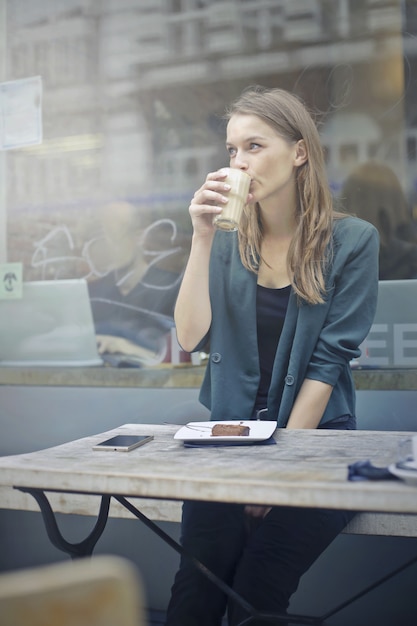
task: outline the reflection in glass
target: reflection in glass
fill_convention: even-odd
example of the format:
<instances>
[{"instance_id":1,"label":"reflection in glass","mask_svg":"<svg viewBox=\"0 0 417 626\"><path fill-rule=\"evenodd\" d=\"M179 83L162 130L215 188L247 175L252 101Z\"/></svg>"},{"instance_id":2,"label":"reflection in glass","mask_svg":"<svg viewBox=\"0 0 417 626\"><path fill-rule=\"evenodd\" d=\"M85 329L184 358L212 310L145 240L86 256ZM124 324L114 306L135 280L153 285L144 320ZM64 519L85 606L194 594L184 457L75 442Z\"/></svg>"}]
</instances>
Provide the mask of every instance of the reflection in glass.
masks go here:
<instances>
[{"instance_id":1,"label":"reflection in glass","mask_svg":"<svg viewBox=\"0 0 417 626\"><path fill-rule=\"evenodd\" d=\"M372 223L379 230L380 240L379 275L381 280L406 279L417 278L417 231L411 217L407 201L399 180L393 171L385 165L377 162L368 162L358 167L347 179L343 187L340 198L342 206L346 211Z\"/></svg>"},{"instance_id":2,"label":"reflection in glass","mask_svg":"<svg viewBox=\"0 0 417 626\"><path fill-rule=\"evenodd\" d=\"M339 0L247 0L216 2L212 0L142 0L94 2L87 0L4 0L6 21L0 28L7 55L0 81L42 76L44 144L6 152L0 183L6 194L6 207L0 206L0 228L7 229L7 260L23 263L25 281L86 278L89 283L98 334L118 338L112 349L149 349L161 359L159 340L145 340L138 321L146 316L129 305L153 312L153 323L171 318L173 302L188 251L191 228L187 209L193 192L200 186L207 173L229 164L224 145L224 108L250 83L283 88L300 95L314 114L320 127L329 181L336 199L344 193L349 176L371 160L389 168L400 182L409 217L417 214L417 79L417 10L414 2L395 0L367 1ZM393 221L390 203L389 237L386 225L382 238L402 248L412 246L414 223ZM380 264L384 275L404 276L406 262L395 267L397 255L380 253L392 261L385 275L385 261ZM140 218L125 235L120 231L128 204ZM118 205L120 222L105 226L104 208ZM348 210L365 216L363 196ZM121 317L132 311L125 331L120 331ZM112 300L113 314L103 300Z\"/></svg>"},{"instance_id":3,"label":"reflection in glass","mask_svg":"<svg viewBox=\"0 0 417 626\"><path fill-rule=\"evenodd\" d=\"M182 248L176 244L176 224L168 219L157 221L145 228L140 210L125 202L107 204L95 212L99 221L100 235L89 242L88 256L96 276L91 278L89 284L90 298L100 354L114 364L127 362L126 355L134 356L139 364L155 364L165 359L173 325L173 311L181 277L182 259Z\"/></svg>"}]
</instances>

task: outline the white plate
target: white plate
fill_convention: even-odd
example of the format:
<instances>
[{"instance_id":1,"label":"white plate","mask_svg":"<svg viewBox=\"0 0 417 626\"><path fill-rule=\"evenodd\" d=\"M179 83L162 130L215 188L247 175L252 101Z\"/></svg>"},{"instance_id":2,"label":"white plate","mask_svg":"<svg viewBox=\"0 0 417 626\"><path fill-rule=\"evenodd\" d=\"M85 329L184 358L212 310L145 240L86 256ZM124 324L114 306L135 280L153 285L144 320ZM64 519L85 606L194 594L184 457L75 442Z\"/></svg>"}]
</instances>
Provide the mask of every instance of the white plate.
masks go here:
<instances>
[{"instance_id":1,"label":"white plate","mask_svg":"<svg viewBox=\"0 0 417 626\"><path fill-rule=\"evenodd\" d=\"M190 442L215 444L222 443L231 443L248 444L265 440L272 436L277 426L275 421L268 421L256 420L242 421L234 420L232 421L214 421L190 422L175 433L174 439ZM249 436L211 436L211 430L215 424L232 425L241 424L250 428Z\"/></svg>"},{"instance_id":2,"label":"white plate","mask_svg":"<svg viewBox=\"0 0 417 626\"><path fill-rule=\"evenodd\" d=\"M412 461L402 463L402 467L400 468L395 464L390 465L388 469L395 476L403 480L408 484L417 486L417 464Z\"/></svg>"}]
</instances>

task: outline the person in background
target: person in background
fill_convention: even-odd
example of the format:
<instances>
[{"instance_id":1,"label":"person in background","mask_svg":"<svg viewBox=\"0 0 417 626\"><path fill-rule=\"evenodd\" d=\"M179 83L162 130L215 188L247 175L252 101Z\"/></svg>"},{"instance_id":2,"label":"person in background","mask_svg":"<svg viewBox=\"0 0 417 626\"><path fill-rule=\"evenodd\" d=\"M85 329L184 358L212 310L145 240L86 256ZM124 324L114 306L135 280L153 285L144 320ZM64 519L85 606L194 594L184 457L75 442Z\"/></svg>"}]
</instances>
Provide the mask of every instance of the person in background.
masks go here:
<instances>
[{"instance_id":1,"label":"person in background","mask_svg":"<svg viewBox=\"0 0 417 626\"><path fill-rule=\"evenodd\" d=\"M213 421L262 419L275 420L279 429L355 429L355 393L350 364L371 326L376 308L378 276L378 234L375 228L362 220L334 212L319 136L311 115L298 97L280 89L251 88L246 90L229 108L226 145L231 167L242 169L252 177L250 191L239 233L215 231L212 221L229 199L224 170L209 173L204 183L195 193L189 208L193 227L192 246L176 304L175 317L178 339L182 349L193 352L210 340L210 356L199 399L210 410ZM183 547L228 584L249 603L260 611L285 613L301 577L354 515L348 511L255 506L189 501L183 505L181 540ZM176 575L167 612L166 626L219 626L227 606L229 625L235 626L249 616L246 611L203 576L189 559L183 557ZM248 449L241 447L242 465Z\"/></svg>"},{"instance_id":2,"label":"person in background","mask_svg":"<svg viewBox=\"0 0 417 626\"><path fill-rule=\"evenodd\" d=\"M411 217L406 198L399 181L392 169L383 164L371 161L363 164L354 170L344 183L340 196L340 204L347 213L354 214L371 223L378 229L380 238L379 265L379 279L384 280L417 278L417 235L416 226Z\"/></svg>"},{"instance_id":3,"label":"person in background","mask_svg":"<svg viewBox=\"0 0 417 626\"><path fill-rule=\"evenodd\" d=\"M101 207L99 215L101 231L100 236L91 243L88 250L91 264L103 275L88 282L90 299L96 332L99 352L112 364L112 355L123 362L126 354L145 364L155 364L164 358L167 344L167 336L173 326L173 311L181 277L182 249L172 244L172 227L165 220L145 229L138 209L126 202L116 202Z\"/></svg>"}]
</instances>

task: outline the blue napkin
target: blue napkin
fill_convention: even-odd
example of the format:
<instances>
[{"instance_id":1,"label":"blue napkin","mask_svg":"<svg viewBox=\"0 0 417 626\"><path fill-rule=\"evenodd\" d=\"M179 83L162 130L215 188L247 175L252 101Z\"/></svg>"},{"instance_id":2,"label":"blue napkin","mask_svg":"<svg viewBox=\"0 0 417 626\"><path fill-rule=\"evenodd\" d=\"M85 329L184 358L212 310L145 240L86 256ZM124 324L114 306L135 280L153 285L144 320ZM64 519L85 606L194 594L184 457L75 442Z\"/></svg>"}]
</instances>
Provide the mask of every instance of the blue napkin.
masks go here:
<instances>
[{"instance_id":1,"label":"blue napkin","mask_svg":"<svg viewBox=\"0 0 417 626\"><path fill-rule=\"evenodd\" d=\"M387 467L376 467L368 460L362 460L349 465L348 466L348 480L352 481L371 480L397 480L398 478L391 473Z\"/></svg>"}]
</instances>

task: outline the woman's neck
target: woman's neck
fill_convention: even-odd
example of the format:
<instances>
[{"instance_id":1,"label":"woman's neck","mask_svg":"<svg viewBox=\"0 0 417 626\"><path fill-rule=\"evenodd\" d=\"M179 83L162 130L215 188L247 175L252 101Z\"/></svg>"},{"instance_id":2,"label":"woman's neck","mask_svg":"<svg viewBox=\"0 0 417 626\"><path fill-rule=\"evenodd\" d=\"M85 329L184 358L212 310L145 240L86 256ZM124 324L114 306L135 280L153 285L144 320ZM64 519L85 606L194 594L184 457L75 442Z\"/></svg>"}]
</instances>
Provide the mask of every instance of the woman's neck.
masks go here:
<instances>
[{"instance_id":1,"label":"woman's neck","mask_svg":"<svg viewBox=\"0 0 417 626\"><path fill-rule=\"evenodd\" d=\"M292 225L293 220L276 220L264 226L264 233L261 244L259 269L258 270L258 284L266 287L275 288L281 288L287 285L292 281L288 271L287 259L289 250L294 233L294 229Z\"/></svg>"},{"instance_id":2,"label":"woman's neck","mask_svg":"<svg viewBox=\"0 0 417 626\"><path fill-rule=\"evenodd\" d=\"M270 240L291 240L296 230L295 212L286 208L275 207L267 212L261 208L261 217L263 229L263 239Z\"/></svg>"},{"instance_id":3,"label":"woman's neck","mask_svg":"<svg viewBox=\"0 0 417 626\"><path fill-rule=\"evenodd\" d=\"M296 203L294 194L286 192L267 199L259 205L264 235L265 238L280 239L291 239L295 232L296 228L296 222L295 218L296 210Z\"/></svg>"}]
</instances>

